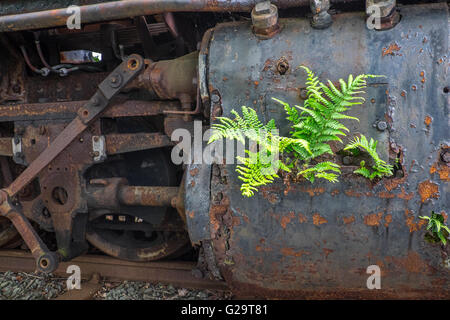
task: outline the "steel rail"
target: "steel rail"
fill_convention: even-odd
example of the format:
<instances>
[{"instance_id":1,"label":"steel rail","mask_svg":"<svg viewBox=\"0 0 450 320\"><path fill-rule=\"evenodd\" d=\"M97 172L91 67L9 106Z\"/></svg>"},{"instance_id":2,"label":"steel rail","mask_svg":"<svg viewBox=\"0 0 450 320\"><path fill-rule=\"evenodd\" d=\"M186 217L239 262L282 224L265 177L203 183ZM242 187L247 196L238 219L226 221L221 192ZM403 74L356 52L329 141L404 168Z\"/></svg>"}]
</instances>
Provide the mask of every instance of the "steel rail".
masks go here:
<instances>
[{"instance_id":1,"label":"steel rail","mask_svg":"<svg viewBox=\"0 0 450 320\"><path fill-rule=\"evenodd\" d=\"M223 281L217 281L206 279L196 279L191 271L197 266L194 262L186 261L176 261L134 262L116 259L108 256L94 255L85 255L75 258L68 262L61 262L53 274L57 276L66 277L71 275L66 273L68 265L76 265L80 267L82 279L89 280L98 273L101 278L110 281L126 280L131 281L140 281L152 283L163 283L186 288L222 290L228 290L227 284ZM29 252L22 250L0 250L0 272L12 271L17 272L34 272L36 268L35 260Z\"/></svg>"}]
</instances>

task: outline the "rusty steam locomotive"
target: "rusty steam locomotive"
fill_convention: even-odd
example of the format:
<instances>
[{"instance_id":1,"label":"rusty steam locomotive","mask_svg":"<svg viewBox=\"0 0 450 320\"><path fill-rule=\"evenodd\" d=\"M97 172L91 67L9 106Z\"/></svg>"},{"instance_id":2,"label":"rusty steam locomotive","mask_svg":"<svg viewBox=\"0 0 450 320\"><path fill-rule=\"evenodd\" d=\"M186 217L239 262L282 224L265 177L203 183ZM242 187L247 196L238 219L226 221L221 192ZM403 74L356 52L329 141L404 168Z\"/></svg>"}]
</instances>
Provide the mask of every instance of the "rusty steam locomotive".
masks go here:
<instances>
[{"instance_id":1,"label":"rusty steam locomotive","mask_svg":"<svg viewBox=\"0 0 450 320\"><path fill-rule=\"evenodd\" d=\"M267 297L450 297L450 265L448 246L425 242L425 223L419 217L434 211L446 218L449 213L450 124L449 111L450 19L447 2L328 0L135 0L63 0L51 1L6 0L0 2L0 157L2 189L0 193L0 247L11 248L23 241L35 257L37 269L50 273L60 263L85 253L91 247L117 258L138 261L177 258L195 249L199 276L225 280L237 293ZM321 78L334 82L351 74L381 74L367 85L364 104L355 112L360 120L351 131L377 138L379 155L387 162L395 165L393 175L374 182L352 173L360 159L336 153L335 161L341 165L342 174L339 183L277 180L250 198L243 197L234 164L172 163L171 152L177 142L170 137L180 127L195 135L195 121L202 122L200 134L221 116L230 116L231 110L244 105L255 109L262 120L274 119L285 135L289 132L285 113L271 98L275 97L294 105L303 103L306 75L298 66L305 65ZM367 266L380 266L383 290L367 290ZM367 8L377 6L378 24L370 25L371 15Z\"/></svg>"}]
</instances>

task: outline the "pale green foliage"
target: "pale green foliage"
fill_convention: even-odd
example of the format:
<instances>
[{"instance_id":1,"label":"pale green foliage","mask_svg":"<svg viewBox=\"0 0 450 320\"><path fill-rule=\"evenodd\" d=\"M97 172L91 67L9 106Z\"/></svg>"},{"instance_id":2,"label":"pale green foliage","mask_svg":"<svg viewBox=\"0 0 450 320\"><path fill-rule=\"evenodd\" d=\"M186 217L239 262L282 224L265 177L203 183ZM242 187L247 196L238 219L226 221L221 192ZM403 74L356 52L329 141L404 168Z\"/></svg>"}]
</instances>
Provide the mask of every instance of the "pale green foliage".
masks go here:
<instances>
[{"instance_id":1,"label":"pale green foliage","mask_svg":"<svg viewBox=\"0 0 450 320\"><path fill-rule=\"evenodd\" d=\"M344 114L351 106L363 103L364 99L358 96L367 85L366 79L378 76L362 74L354 78L351 74L346 81L339 79L340 89L336 88L330 80L326 85L319 81L312 71L302 66L308 75L306 83L307 97L303 106L292 107L288 104L276 98L271 98L283 106L287 114L287 118L291 123L291 137L281 137L275 130L275 122L271 119L265 126L258 118L256 111L243 105L241 117L235 110L230 111L235 119L224 117L217 118L220 122L212 125L214 131L208 143L225 138L238 140L245 145L245 138L258 144L258 151L253 151L246 150L248 157L236 157L242 164L237 166L236 170L242 182L241 191L244 196L251 197L256 192L258 187L272 182L278 176L277 171L281 170L289 172L293 164L299 161L303 161L303 169L297 173L313 183L318 177L333 182L337 182L341 167L333 162L325 161L310 166L312 160L326 153L333 155L329 142L334 141L342 142L340 136L345 136L349 130L339 120L350 119L358 121L358 119ZM294 153L294 162L289 165L278 159L278 155L284 153ZM375 175L385 174L386 164L377 156ZM359 168L356 173L367 173L368 179L373 174L366 168ZM266 161L269 156L272 156L272 161Z\"/></svg>"},{"instance_id":2,"label":"pale green foliage","mask_svg":"<svg viewBox=\"0 0 450 320\"><path fill-rule=\"evenodd\" d=\"M298 174L303 176L312 183L315 181L315 178L322 178L334 183L338 181L337 176L341 173L339 165L332 162L321 162L312 167L301 170ZM332 172L326 172L330 170Z\"/></svg>"},{"instance_id":3,"label":"pale green foliage","mask_svg":"<svg viewBox=\"0 0 450 320\"><path fill-rule=\"evenodd\" d=\"M343 114L343 112L348 111L351 106L362 104L364 99L356 95L364 93L363 89L367 86L366 79L376 77L372 75L359 75L354 80L351 74L346 82L342 79L339 80L341 86L340 90L335 87L332 82L328 80L327 85L319 81L317 76L309 69L305 66L301 66L308 74L306 83L307 97L303 107L299 106L291 107L286 103L277 99L273 99L283 105L288 115L287 119L292 122L294 131L292 133L293 137L308 141L312 153L308 153L300 146L293 149L301 158L306 160L315 158L325 153L333 154L332 150L327 142L334 141L343 142L339 136L346 136L345 131L350 131L338 120L349 119L360 121L356 118Z\"/></svg>"},{"instance_id":4,"label":"pale green foliage","mask_svg":"<svg viewBox=\"0 0 450 320\"><path fill-rule=\"evenodd\" d=\"M360 168L353 172L359 174L371 180L377 177L381 178L384 176L391 176L393 173L393 166L388 164L383 160L379 158L376 150L377 142L371 138L369 142L366 137L361 134L360 138L355 137L353 142L347 145L343 150L348 150L360 148L367 152L370 155L374 162L374 165L371 167L372 171L365 166L365 161L361 161Z\"/></svg>"},{"instance_id":5,"label":"pale green foliage","mask_svg":"<svg viewBox=\"0 0 450 320\"><path fill-rule=\"evenodd\" d=\"M444 217L440 214L436 214L433 210L431 216L432 217L426 216L419 216L419 218L423 219L428 220L427 231L428 229L431 233L432 237L432 242L434 242L441 241L445 246L447 242L447 238L450 232L450 230L444 223Z\"/></svg>"},{"instance_id":6,"label":"pale green foliage","mask_svg":"<svg viewBox=\"0 0 450 320\"><path fill-rule=\"evenodd\" d=\"M278 169L286 171L290 171L288 166L278 159L278 155L285 150L294 146L300 146L309 153L308 141L300 139L278 136L274 120L269 121L265 126L260 120L255 110L242 106L242 116L234 110L230 111L236 118L218 117L220 123L212 125L213 133L208 143L225 138L238 140L245 145L245 138L257 143L259 150L258 152L246 150L248 157L236 157L242 164L238 165L236 170L239 174L239 179L243 181L241 187L241 191L244 196L251 197L259 186L273 182L274 178L278 177L277 173Z\"/></svg>"}]
</instances>

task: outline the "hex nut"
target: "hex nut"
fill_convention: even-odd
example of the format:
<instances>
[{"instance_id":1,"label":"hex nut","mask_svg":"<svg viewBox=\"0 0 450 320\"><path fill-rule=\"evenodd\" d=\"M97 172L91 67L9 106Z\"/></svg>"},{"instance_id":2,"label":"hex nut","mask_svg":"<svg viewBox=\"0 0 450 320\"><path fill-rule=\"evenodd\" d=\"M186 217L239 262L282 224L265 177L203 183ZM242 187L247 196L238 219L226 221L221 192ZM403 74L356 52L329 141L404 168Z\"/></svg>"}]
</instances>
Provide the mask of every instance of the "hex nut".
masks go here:
<instances>
[{"instance_id":1,"label":"hex nut","mask_svg":"<svg viewBox=\"0 0 450 320\"><path fill-rule=\"evenodd\" d=\"M253 9L251 13L253 31L255 35L262 39L267 39L272 37L280 31L280 27L278 23L278 10L276 6L272 4L268 1L262 3L258 3Z\"/></svg>"}]
</instances>

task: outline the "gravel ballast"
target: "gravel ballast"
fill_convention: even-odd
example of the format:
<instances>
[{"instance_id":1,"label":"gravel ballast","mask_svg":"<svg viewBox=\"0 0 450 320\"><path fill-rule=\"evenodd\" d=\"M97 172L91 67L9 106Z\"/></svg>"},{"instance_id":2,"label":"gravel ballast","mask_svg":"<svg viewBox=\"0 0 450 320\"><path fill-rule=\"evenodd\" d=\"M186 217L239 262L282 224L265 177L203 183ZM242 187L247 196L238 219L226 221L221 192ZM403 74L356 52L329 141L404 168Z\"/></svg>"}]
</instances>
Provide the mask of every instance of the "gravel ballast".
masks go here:
<instances>
[{"instance_id":1,"label":"gravel ballast","mask_svg":"<svg viewBox=\"0 0 450 320\"><path fill-rule=\"evenodd\" d=\"M65 292L66 288L66 279L58 278L51 275L47 275L34 273L10 272L0 272L0 300L39 300L52 299Z\"/></svg>"},{"instance_id":2,"label":"gravel ballast","mask_svg":"<svg viewBox=\"0 0 450 320\"><path fill-rule=\"evenodd\" d=\"M219 300L230 299L232 295L228 292L209 290L203 290L183 288L177 288L171 285L129 281L116 282L102 281L102 286L98 292L94 295L93 299L98 300ZM63 294L67 291L66 282L67 279L53 276L35 273L11 272L0 272L0 300L40 300L53 299Z\"/></svg>"}]
</instances>

